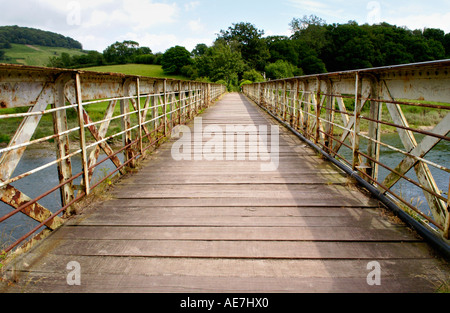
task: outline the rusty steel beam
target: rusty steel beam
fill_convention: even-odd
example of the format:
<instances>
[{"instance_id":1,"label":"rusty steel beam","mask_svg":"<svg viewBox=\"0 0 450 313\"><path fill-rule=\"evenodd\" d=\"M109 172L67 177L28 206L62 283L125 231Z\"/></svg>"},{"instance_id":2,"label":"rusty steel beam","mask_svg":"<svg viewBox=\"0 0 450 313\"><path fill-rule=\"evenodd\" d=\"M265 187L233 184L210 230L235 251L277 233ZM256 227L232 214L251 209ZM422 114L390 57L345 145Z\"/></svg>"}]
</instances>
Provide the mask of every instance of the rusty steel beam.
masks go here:
<instances>
[{"instance_id":1,"label":"rusty steel beam","mask_svg":"<svg viewBox=\"0 0 450 313\"><path fill-rule=\"evenodd\" d=\"M176 80L110 73L101 73L86 71L0 64L0 119L24 118L6 148L0 149L0 200L11 206L14 210L0 218L0 223L6 223L11 216L20 212L41 223L51 230L58 228L70 214L69 207L90 192L91 184L94 168L109 158L117 168L112 172L126 173L125 166L132 167L136 160L145 150L142 145L142 131L152 146L161 139L157 133L155 141L149 136L158 132L161 124L165 126L165 133L169 134L167 127L173 127L174 123L181 122L181 108L183 101L187 104L184 109L192 114L191 105L207 104L218 97L226 91L224 85L187 82ZM59 185L48 189L53 191L59 189L63 207L63 218L56 216L37 202L48 195L50 191L32 199L9 184L32 175L39 175L39 171L56 164L58 168ZM13 178L13 174L27 147L51 140L55 141L57 159ZM44 114L51 114L53 118L53 135L31 140ZM89 103L109 102L103 121L94 123L84 106ZM117 101L121 104L123 131L106 138L106 136L114 111ZM106 140L121 135L123 139L123 146L119 151L127 156L123 164ZM78 127L68 129L67 111L69 108L78 112ZM71 157L80 154L82 159L82 172L73 175ZM71 152L69 136L73 132L78 132L79 151ZM85 192L79 192L75 199L73 180L83 175L82 185ZM1 109L27 107L29 112L21 113L4 114ZM86 143L86 127L95 139L95 143ZM132 125L130 114L138 114L138 125ZM170 126L168 116L174 116L173 108L178 108L178 120L170 119ZM101 149L107 154L107 159L97 162ZM139 133L135 141L131 136L131 129L138 129ZM186 99L181 94L183 85L190 96ZM152 118L152 123L144 124L150 111ZM16 246L34 232L31 232L18 240ZM147 97L143 109L140 102L140 97ZM136 112L129 112L130 102ZM88 157L87 149L95 147ZM176 100L175 92L181 96Z\"/></svg>"},{"instance_id":2,"label":"rusty steel beam","mask_svg":"<svg viewBox=\"0 0 450 313\"><path fill-rule=\"evenodd\" d=\"M428 167L434 166L445 171L446 167L426 160L426 154L442 140L449 141L449 112L432 131L411 128L402 110L402 105L416 105L424 108L449 111L450 107L450 60L437 61L313 75L283 79L243 86L243 91L247 96L291 126L300 131L305 138L327 150L327 154L340 159L346 167L350 165L355 173L360 173L362 178L392 194L390 189L402 178L412 182L405 174L413 167L418 180L414 184L422 188L435 223L443 230L442 235L448 238L449 216L448 199L438 187ZM399 164L383 182L378 182L378 167L380 163L380 146L391 147L381 142L381 125L387 125L395 128L404 146L402 150L394 148L407 156L399 159ZM340 149L345 146L352 149L352 160L341 159ZM368 140L367 152L360 151L359 141L361 136ZM286 85L291 93L295 85L299 88L294 91L298 100L287 99ZM363 120L369 124L367 134L361 134L360 127ZM355 112L348 112L345 101L354 101ZM291 116L287 117L285 113L292 109L299 123L293 123ZM426 135L421 144L417 142L414 132ZM383 120L383 107L386 108L392 122ZM363 116L362 111L365 106L369 106L369 117ZM329 130L333 127L342 131L339 137ZM343 124L336 124L340 114ZM350 147L343 142L350 137ZM422 104L413 101L428 101ZM339 110L334 109L337 102ZM428 102L440 102L432 105ZM295 113L296 106L300 112ZM325 116L323 109L325 105Z\"/></svg>"},{"instance_id":3,"label":"rusty steel beam","mask_svg":"<svg viewBox=\"0 0 450 313\"><path fill-rule=\"evenodd\" d=\"M32 199L17 189L10 185L3 189L3 191L0 200L14 208L18 209L25 205L32 200ZM42 222L51 217L53 213L38 203L35 203L22 209L21 212L26 215L38 222ZM63 224L63 219L57 216L44 224L50 229L54 230Z\"/></svg>"}]
</instances>

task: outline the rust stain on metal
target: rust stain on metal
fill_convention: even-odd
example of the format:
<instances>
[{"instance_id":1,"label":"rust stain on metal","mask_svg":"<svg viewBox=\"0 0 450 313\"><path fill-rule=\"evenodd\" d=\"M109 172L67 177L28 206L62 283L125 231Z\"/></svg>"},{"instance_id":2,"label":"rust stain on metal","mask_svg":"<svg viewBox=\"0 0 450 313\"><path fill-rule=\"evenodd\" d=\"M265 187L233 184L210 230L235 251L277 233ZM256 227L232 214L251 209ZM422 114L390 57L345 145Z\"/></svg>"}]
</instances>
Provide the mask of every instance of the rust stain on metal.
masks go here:
<instances>
[{"instance_id":1,"label":"rust stain on metal","mask_svg":"<svg viewBox=\"0 0 450 313\"><path fill-rule=\"evenodd\" d=\"M19 211L26 215L39 222L45 221L49 217L53 214L49 210L37 203L32 204L27 206L27 205L32 199L27 196L9 184L5 189L3 194L0 200L16 209L24 208ZM61 225L62 225L63 221L60 217L55 217L55 218L45 224L45 225L51 229L55 229Z\"/></svg>"}]
</instances>

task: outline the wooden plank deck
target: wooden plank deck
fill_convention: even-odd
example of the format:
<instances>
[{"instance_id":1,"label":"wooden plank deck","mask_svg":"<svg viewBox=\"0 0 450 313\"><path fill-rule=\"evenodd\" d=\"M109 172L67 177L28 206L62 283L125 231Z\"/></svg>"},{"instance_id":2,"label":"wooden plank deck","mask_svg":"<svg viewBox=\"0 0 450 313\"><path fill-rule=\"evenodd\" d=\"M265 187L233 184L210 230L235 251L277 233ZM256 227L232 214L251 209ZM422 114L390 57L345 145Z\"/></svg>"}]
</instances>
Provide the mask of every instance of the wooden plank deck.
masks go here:
<instances>
[{"instance_id":1,"label":"wooden plank deck","mask_svg":"<svg viewBox=\"0 0 450 313\"><path fill-rule=\"evenodd\" d=\"M322 159L294 135L280 127L279 169L271 172L260 172L260 161L175 161L171 155L172 142L166 143L145 162L138 173L125 177L113 190L113 198L98 204L54 233L25 255L21 256L15 266L17 281L9 285L2 283L0 291L7 292L229 292L434 292L437 286L448 279L449 270L448 263L438 257L415 233L385 214L378 203L366 193L358 188L336 167ZM227 94L223 99L203 115L203 127L210 125L237 125L241 124L270 125L276 122L240 94ZM81 286L69 286L66 279L69 271L66 267L71 260L81 264ZM367 283L369 261L378 261L381 267L381 285L370 287Z\"/></svg>"}]
</instances>

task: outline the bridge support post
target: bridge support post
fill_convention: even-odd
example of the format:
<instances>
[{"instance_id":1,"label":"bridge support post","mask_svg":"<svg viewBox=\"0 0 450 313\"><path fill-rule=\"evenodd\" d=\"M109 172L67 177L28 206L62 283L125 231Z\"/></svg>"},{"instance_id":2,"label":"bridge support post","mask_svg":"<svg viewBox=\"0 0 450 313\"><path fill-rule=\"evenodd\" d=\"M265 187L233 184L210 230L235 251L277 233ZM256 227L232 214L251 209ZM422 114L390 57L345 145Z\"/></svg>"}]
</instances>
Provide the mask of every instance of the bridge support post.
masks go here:
<instances>
[{"instance_id":1,"label":"bridge support post","mask_svg":"<svg viewBox=\"0 0 450 313\"><path fill-rule=\"evenodd\" d=\"M380 146L379 142L381 141L381 125L374 121L380 120L382 113L382 103L379 101L373 101L379 99L381 85L378 80L374 75L370 81L371 87L371 93L370 98L375 100L370 100L370 109L369 118L373 120L373 121L369 121L368 137L375 139L369 142L368 147L367 154L376 161L368 160L368 172L367 173L375 182L378 178L378 172L379 166L377 162L380 160Z\"/></svg>"},{"instance_id":2,"label":"bridge support post","mask_svg":"<svg viewBox=\"0 0 450 313\"><path fill-rule=\"evenodd\" d=\"M360 106L361 98L361 90L362 82L360 74L357 72L355 75L355 95L354 114L353 137L352 168L354 172L359 165L360 165L359 158L360 127L360 123L361 105Z\"/></svg>"},{"instance_id":3,"label":"bridge support post","mask_svg":"<svg viewBox=\"0 0 450 313\"><path fill-rule=\"evenodd\" d=\"M136 103L138 114L138 121L139 129L138 127L139 151L140 155L143 155L142 134L143 128L142 122L142 114L140 102L140 82L139 78L136 78Z\"/></svg>"},{"instance_id":4,"label":"bridge support post","mask_svg":"<svg viewBox=\"0 0 450 313\"><path fill-rule=\"evenodd\" d=\"M85 127L83 114L82 95L80 74L76 72L75 77L75 85L76 99L78 107L78 119L80 130L79 129L80 139L80 147L82 151L81 156L83 175L84 190L87 196L90 194L90 190L89 177L87 153L86 145L85 132Z\"/></svg>"},{"instance_id":5,"label":"bridge support post","mask_svg":"<svg viewBox=\"0 0 450 313\"><path fill-rule=\"evenodd\" d=\"M53 113L53 122L54 134L59 136L55 137L56 153L56 158L60 160L57 165L59 180L60 184L68 180L72 177L72 167L70 158L65 157L70 154L70 146L68 134L64 135L58 135L68 130L67 117L66 110L59 110L54 112ZM71 75L63 74L55 81L55 103L51 105L53 109L64 107L66 102L65 93L65 87L67 83L73 79ZM74 198L74 194L73 181L67 183L60 188L61 203L63 207L70 203ZM71 208L68 208L65 213L66 217L72 215Z\"/></svg>"},{"instance_id":6,"label":"bridge support post","mask_svg":"<svg viewBox=\"0 0 450 313\"><path fill-rule=\"evenodd\" d=\"M163 120L164 126L163 131L165 137L167 134L167 122L168 124L167 115L167 81L168 80L164 79L163 88Z\"/></svg>"},{"instance_id":7,"label":"bridge support post","mask_svg":"<svg viewBox=\"0 0 450 313\"><path fill-rule=\"evenodd\" d=\"M123 147L129 146L125 149L124 155L125 157L124 163L128 161L133 159L134 157L133 145L130 146L132 142L132 133L129 129L131 128L130 107L130 99L120 99L120 111L123 116L121 120L122 126L122 131L124 131L122 138L122 143ZM130 96L130 87L132 80L128 79L123 83L123 96L126 97ZM131 168L135 167L135 162L134 160L129 163Z\"/></svg>"}]
</instances>

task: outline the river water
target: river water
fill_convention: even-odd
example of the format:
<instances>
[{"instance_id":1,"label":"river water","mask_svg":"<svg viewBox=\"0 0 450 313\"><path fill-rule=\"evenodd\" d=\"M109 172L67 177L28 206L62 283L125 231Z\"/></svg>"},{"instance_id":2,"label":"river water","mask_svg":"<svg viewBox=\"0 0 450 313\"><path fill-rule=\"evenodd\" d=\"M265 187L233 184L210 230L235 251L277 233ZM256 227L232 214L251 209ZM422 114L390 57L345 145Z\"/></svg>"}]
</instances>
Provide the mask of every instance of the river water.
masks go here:
<instances>
[{"instance_id":1,"label":"river water","mask_svg":"<svg viewBox=\"0 0 450 313\"><path fill-rule=\"evenodd\" d=\"M59 184L58 180L57 167L54 165L39 172L14 183L12 185L33 199ZM8 220L0 224L0 243L11 242L20 237L38 224L21 213L18 213ZM27 149L13 176L23 173L52 161L56 159L54 151L47 149ZM422 191L416 186L402 179L393 189L405 199L409 201L413 199L413 204L419 204L419 208L425 213L430 215L429 209ZM450 142L441 141L436 147L427 154L426 158L431 161L449 168L450 166ZM381 147L381 161L391 168L395 168L403 158L404 156L385 147ZM430 166L430 169L437 184L440 189L447 193L449 185L449 174L443 171ZM55 191L38 202L53 212L59 209L61 205L59 191ZM100 165L95 171L94 176L94 181L100 179L105 176L105 171L110 170L115 168L111 161L108 160ZM386 134L381 138L383 142L401 149L403 148L401 141L397 134ZM79 173L81 170L81 161L79 156L72 158L73 173ZM0 217L11 211L11 207L0 201ZM380 165L379 174L379 181L383 181L389 172ZM340 151L349 160L351 156L351 150L344 148ZM413 169L408 172L407 176L415 180L418 180ZM366 140L361 140L361 150L365 151ZM419 143L423 137L418 135L415 137ZM81 177L73 183L80 184ZM106 157L102 154L98 160L102 160ZM119 157L123 160L123 155L119 153Z\"/></svg>"},{"instance_id":2,"label":"river water","mask_svg":"<svg viewBox=\"0 0 450 313\"><path fill-rule=\"evenodd\" d=\"M10 184L32 199L36 198L59 184L57 166L56 164L13 183ZM38 225L38 223L21 213L18 213L7 220L0 224L0 246L6 242L12 243ZM50 148L40 149L35 148L26 150L13 175L13 177L27 172L56 160L56 153ZM61 200L59 190L57 190L37 202L54 213L61 208ZM107 160L101 164L95 169L93 179L94 183L105 177L105 172L111 172L115 167L111 161ZM77 174L82 170L81 163L81 156L77 155L71 158L73 174ZM13 208L0 201L0 216L3 216L11 211ZM82 176L73 181L76 186L81 183ZM100 161L107 157L102 153L98 160ZM123 154L119 152L118 157L123 162Z\"/></svg>"}]
</instances>

